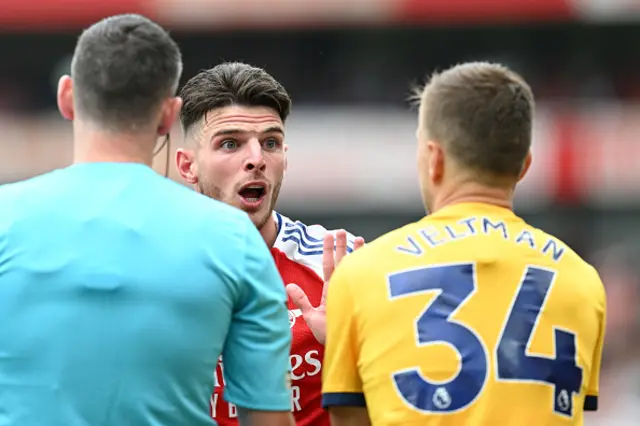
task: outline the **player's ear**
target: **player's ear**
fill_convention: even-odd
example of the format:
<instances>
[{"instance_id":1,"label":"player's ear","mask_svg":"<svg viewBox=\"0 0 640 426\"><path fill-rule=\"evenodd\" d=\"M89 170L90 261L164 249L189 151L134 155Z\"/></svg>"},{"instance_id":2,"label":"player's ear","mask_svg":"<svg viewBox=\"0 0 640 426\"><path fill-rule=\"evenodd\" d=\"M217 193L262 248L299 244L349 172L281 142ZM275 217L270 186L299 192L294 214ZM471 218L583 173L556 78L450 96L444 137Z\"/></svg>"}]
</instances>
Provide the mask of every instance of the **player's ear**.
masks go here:
<instances>
[{"instance_id":1,"label":"player's ear","mask_svg":"<svg viewBox=\"0 0 640 426\"><path fill-rule=\"evenodd\" d=\"M525 159L523 167L519 177L518 181L521 181L525 176L530 168L530 167L532 163L532 153L530 149Z\"/></svg>"},{"instance_id":2,"label":"player's ear","mask_svg":"<svg viewBox=\"0 0 640 426\"><path fill-rule=\"evenodd\" d=\"M428 174L432 182L436 183L440 183L444 175L445 159L444 152L440 144L433 141L426 141Z\"/></svg>"},{"instance_id":3,"label":"player's ear","mask_svg":"<svg viewBox=\"0 0 640 426\"><path fill-rule=\"evenodd\" d=\"M168 134L173 126L177 118L179 113L182 106L182 99L179 97L172 97L165 100L162 109L160 120L157 131L159 136L164 136Z\"/></svg>"},{"instance_id":4,"label":"player's ear","mask_svg":"<svg viewBox=\"0 0 640 426\"><path fill-rule=\"evenodd\" d=\"M286 144L284 144L284 172L286 172L288 168L288 159L287 155L288 149L288 145Z\"/></svg>"},{"instance_id":5,"label":"player's ear","mask_svg":"<svg viewBox=\"0 0 640 426\"><path fill-rule=\"evenodd\" d=\"M198 176L197 163L195 160L195 153L193 150L185 148L179 148L176 152L176 166L179 173L183 180L187 183L192 185L198 183Z\"/></svg>"},{"instance_id":6,"label":"player's ear","mask_svg":"<svg viewBox=\"0 0 640 426\"><path fill-rule=\"evenodd\" d=\"M74 116L73 89L73 81L69 75L65 75L60 78L58 85L57 94L57 104L60 112L63 117L68 120L74 120Z\"/></svg>"}]
</instances>

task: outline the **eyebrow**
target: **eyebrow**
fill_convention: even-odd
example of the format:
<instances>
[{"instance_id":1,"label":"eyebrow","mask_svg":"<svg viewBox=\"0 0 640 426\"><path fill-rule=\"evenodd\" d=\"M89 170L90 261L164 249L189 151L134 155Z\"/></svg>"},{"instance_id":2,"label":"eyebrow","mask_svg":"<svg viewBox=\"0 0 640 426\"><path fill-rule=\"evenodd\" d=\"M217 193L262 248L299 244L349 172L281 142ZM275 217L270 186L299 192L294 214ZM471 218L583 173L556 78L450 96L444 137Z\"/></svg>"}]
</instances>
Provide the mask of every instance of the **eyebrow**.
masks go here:
<instances>
[{"instance_id":1,"label":"eyebrow","mask_svg":"<svg viewBox=\"0 0 640 426\"><path fill-rule=\"evenodd\" d=\"M239 134L246 133L248 132L246 130L234 128L235 129L224 129L217 132L213 135L213 138L220 136ZM260 132L263 133L279 133L284 135L284 131L282 127L278 126L273 126L265 129Z\"/></svg>"}]
</instances>

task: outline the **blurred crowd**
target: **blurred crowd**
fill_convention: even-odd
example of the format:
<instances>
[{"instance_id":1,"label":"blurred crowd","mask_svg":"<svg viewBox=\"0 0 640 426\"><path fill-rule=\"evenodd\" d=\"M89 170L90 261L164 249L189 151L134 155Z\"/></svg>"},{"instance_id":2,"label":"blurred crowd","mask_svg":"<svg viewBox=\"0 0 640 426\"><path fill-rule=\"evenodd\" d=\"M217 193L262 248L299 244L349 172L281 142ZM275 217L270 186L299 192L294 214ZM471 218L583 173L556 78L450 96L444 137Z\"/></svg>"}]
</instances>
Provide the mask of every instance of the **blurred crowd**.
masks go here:
<instances>
[{"instance_id":1,"label":"blurred crowd","mask_svg":"<svg viewBox=\"0 0 640 426\"><path fill-rule=\"evenodd\" d=\"M263 5L263 21L252 12L251 19L234 21L208 23L205 18L186 13L174 19L173 35L182 48L185 66L183 79L225 60L239 60L265 68L288 88L294 103L291 121L292 168L283 194L285 214L332 228L346 228L370 240L422 215L413 172L413 113L407 102L411 86L422 83L429 72L466 60L485 60L507 63L531 82L541 111L536 141L543 147L534 158L534 181L527 183L517 208L526 219L572 244L578 252L596 265L608 290L607 336L601 388L601 411L588 415L587 426L637 425L640 417L640 308L640 160L633 154L640 130L640 57L635 53L640 43L640 14L631 2L611 2L544 0L530 16L520 10L511 21L507 13L454 20L456 11L430 15L418 5L413 13L382 20L387 1L375 0L376 13L361 10L366 2L327 3L332 13L315 11L324 18L320 24L302 13L282 16L282 10L296 2L272 1L279 20L270 22L269 5ZM0 81L1 179L11 181L63 165L70 160L69 128L55 113L55 85L58 77L69 70L71 51L84 21L76 13L66 25L29 24L24 15L19 25L0 12ZM581 3L589 13L573 13L565 3ZM473 2L460 0L449 3L474 9ZM220 0L215 3L229 13L232 3ZM237 3L249 12L256 4L246 1ZM321 190L321 182L334 182L335 188ZM339 166L323 167L339 160ZM606 5L617 10L608 14Z\"/></svg>"}]
</instances>

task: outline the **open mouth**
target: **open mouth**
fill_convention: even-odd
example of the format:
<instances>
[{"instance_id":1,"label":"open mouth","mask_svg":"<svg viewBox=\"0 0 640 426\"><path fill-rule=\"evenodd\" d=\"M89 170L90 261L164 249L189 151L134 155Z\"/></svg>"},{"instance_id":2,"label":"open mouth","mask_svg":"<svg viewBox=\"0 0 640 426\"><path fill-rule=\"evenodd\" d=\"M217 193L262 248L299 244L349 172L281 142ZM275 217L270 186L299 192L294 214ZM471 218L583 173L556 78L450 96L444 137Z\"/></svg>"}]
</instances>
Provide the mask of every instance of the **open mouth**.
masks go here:
<instances>
[{"instance_id":1,"label":"open mouth","mask_svg":"<svg viewBox=\"0 0 640 426\"><path fill-rule=\"evenodd\" d=\"M266 187L262 184L251 184L246 186L239 191L239 194L246 203L252 204L260 202L266 194Z\"/></svg>"}]
</instances>

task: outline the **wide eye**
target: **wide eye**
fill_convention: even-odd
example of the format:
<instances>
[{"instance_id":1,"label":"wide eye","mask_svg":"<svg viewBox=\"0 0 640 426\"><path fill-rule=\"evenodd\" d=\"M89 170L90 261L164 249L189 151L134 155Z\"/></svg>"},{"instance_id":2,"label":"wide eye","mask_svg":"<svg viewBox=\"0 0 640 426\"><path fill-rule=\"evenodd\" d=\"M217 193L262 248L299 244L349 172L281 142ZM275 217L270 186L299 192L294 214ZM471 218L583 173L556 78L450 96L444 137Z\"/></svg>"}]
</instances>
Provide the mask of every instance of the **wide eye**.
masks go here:
<instances>
[{"instance_id":1,"label":"wide eye","mask_svg":"<svg viewBox=\"0 0 640 426\"><path fill-rule=\"evenodd\" d=\"M278 139L272 138L268 138L270 139L265 140L263 144L264 144L264 148L268 150L273 150L278 148L280 144L280 142Z\"/></svg>"},{"instance_id":2,"label":"wide eye","mask_svg":"<svg viewBox=\"0 0 640 426\"><path fill-rule=\"evenodd\" d=\"M231 150L236 149L238 145L236 141L231 139L227 140L225 140L220 144L220 148L227 150Z\"/></svg>"}]
</instances>

